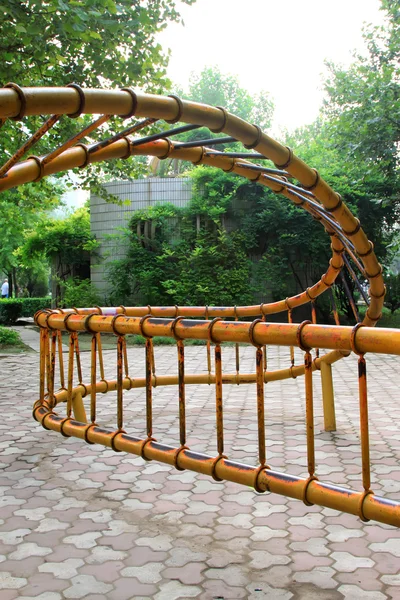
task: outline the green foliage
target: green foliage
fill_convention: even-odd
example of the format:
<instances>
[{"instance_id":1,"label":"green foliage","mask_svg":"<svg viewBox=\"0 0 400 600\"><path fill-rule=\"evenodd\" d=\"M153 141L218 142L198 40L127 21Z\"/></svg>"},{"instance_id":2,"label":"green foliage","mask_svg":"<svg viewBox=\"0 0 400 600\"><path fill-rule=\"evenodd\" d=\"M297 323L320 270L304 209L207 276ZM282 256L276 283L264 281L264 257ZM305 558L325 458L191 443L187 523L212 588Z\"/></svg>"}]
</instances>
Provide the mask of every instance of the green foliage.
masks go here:
<instances>
[{"instance_id":1,"label":"green foliage","mask_svg":"<svg viewBox=\"0 0 400 600\"><path fill-rule=\"evenodd\" d=\"M373 218L382 226L392 226L394 218L398 218L398 208L400 193L399 162L400 122L400 12L398 2L391 0L382 0L382 6L387 18L383 26L369 26L364 32L367 54L357 56L349 69L345 70L330 63L330 73L325 86L328 96L325 106L325 115L327 119L327 138L340 155L342 164L359 183L364 192L366 207L359 200L360 218L370 209L374 212ZM384 212L385 207L391 207L391 212ZM374 211L372 203L377 205Z\"/></svg>"},{"instance_id":2,"label":"green foliage","mask_svg":"<svg viewBox=\"0 0 400 600\"><path fill-rule=\"evenodd\" d=\"M400 273L394 274L396 273L389 272L385 277L386 292L385 299L385 304L389 307L392 314L400 307Z\"/></svg>"},{"instance_id":3,"label":"green foliage","mask_svg":"<svg viewBox=\"0 0 400 600\"><path fill-rule=\"evenodd\" d=\"M58 282L55 301L58 303L62 294L62 283L71 277L86 278L90 270L90 256L95 254L98 243L90 231L90 218L88 208L84 207L77 210L65 219L48 218L43 220L38 228L27 235L24 245L19 250L22 263L27 266L31 264L37 265L37 261L47 264L52 264L55 271L55 277Z\"/></svg>"},{"instance_id":4,"label":"green foliage","mask_svg":"<svg viewBox=\"0 0 400 600\"><path fill-rule=\"evenodd\" d=\"M51 297L46 297L44 298L18 298L0 299L0 323L9 324L15 324L20 317L33 317L36 311L51 307Z\"/></svg>"},{"instance_id":5,"label":"green foliage","mask_svg":"<svg viewBox=\"0 0 400 600\"><path fill-rule=\"evenodd\" d=\"M297 292L312 284L324 271L329 258L329 243L321 228L316 227L310 216L266 189L248 182L236 175L201 166L192 171L193 196L189 205L183 209L168 205L153 206L143 211L135 212L130 223L130 242L127 257L113 263L109 275L114 287L110 298L112 304L141 302L155 305L172 304L228 305L252 303L255 296L265 298L267 289L271 299L278 299ZM153 231L154 236L137 235L147 220L147 232Z\"/></svg>"},{"instance_id":6,"label":"green foliage","mask_svg":"<svg viewBox=\"0 0 400 600\"><path fill-rule=\"evenodd\" d=\"M255 123L265 131L270 127L274 106L272 101L268 92L264 91L255 96L251 96L245 89L241 87L238 78L235 76L222 74L217 66L204 68L200 74L193 74L190 79L188 91L182 91L181 96L199 102L216 106L222 106L235 115L240 117L245 120Z\"/></svg>"},{"instance_id":7,"label":"green foliage","mask_svg":"<svg viewBox=\"0 0 400 600\"><path fill-rule=\"evenodd\" d=\"M156 92L164 91L169 85L166 75L167 55L156 41L156 34L172 21L180 22L175 0L152 0L144 3L140 0L93 0L81 1L48 0L44 2L37 0L8 0L0 1L0 52L2 59L0 65L1 86L12 80L22 86L62 86L73 82L88 87L117 87L132 86ZM22 244L26 230L37 227L46 212L59 203L66 184L53 177L31 185L26 185L0 195L0 226L2 233L2 242L0 250L0 269L10 275L10 284L16 284L11 274L21 263L16 256L16 250ZM10 157L43 123L43 116L37 116L17 122L8 119L1 128L2 139L8 142L0 145L0 164L5 163ZM145 158L134 161L116 161L90 166L80 178L87 185L97 186L99 179L131 177L145 170ZM39 156L47 153L78 132L92 119L88 115L78 119L63 118L35 145L34 154ZM122 122L113 119L103 127L103 133L94 133L88 141L96 141L100 135L112 135ZM195 0L182 0L188 5Z\"/></svg>"},{"instance_id":8,"label":"green foliage","mask_svg":"<svg viewBox=\"0 0 400 600\"><path fill-rule=\"evenodd\" d=\"M44 220L36 230L31 232L27 237L24 246L21 251L24 260L28 261L30 257L37 257L44 256L48 259L52 259L56 258L61 263L66 263L70 265L78 265L83 263L87 263L89 253L94 251L98 244L90 231L90 215L86 206L77 210L65 219L57 219L51 218Z\"/></svg>"},{"instance_id":9,"label":"green foliage","mask_svg":"<svg viewBox=\"0 0 400 600\"><path fill-rule=\"evenodd\" d=\"M37 0L8 0L1 4L0 23L2 34L0 49L3 60L0 69L0 77L3 82L16 81L21 85L31 85L34 77L36 85L64 85L72 81L92 87L110 86L119 87L134 84L138 86L150 86L154 89L165 84L165 69L167 57L156 42L156 33L164 28L169 21L180 21L174 0L154 0L144 3L139 0L92 0L69 2L61 0L48 0L44 3ZM184 0L187 5L194 0Z\"/></svg>"},{"instance_id":10,"label":"green foliage","mask_svg":"<svg viewBox=\"0 0 400 600\"><path fill-rule=\"evenodd\" d=\"M91 283L90 279L86 279L80 280L71 278L62 283L63 291L63 307L74 307L79 308L96 306L100 304L100 295Z\"/></svg>"},{"instance_id":11,"label":"green foliage","mask_svg":"<svg viewBox=\"0 0 400 600\"><path fill-rule=\"evenodd\" d=\"M0 347L9 346L22 346L23 344L20 334L16 331L11 329L7 329L6 327L0 326Z\"/></svg>"}]
</instances>

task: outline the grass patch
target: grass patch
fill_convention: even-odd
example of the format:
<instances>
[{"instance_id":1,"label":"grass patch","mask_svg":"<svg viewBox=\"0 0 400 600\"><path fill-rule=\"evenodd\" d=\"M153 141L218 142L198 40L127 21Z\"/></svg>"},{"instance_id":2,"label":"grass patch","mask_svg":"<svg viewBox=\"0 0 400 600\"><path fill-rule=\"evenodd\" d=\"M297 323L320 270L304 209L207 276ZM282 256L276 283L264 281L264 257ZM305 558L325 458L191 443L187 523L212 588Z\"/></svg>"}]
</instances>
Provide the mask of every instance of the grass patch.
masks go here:
<instances>
[{"instance_id":1,"label":"grass patch","mask_svg":"<svg viewBox=\"0 0 400 600\"><path fill-rule=\"evenodd\" d=\"M6 328L7 327L0 326L0 354L10 354L8 353L16 354L33 351L29 347L24 344L18 332L14 330Z\"/></svg>"}]
</instances>

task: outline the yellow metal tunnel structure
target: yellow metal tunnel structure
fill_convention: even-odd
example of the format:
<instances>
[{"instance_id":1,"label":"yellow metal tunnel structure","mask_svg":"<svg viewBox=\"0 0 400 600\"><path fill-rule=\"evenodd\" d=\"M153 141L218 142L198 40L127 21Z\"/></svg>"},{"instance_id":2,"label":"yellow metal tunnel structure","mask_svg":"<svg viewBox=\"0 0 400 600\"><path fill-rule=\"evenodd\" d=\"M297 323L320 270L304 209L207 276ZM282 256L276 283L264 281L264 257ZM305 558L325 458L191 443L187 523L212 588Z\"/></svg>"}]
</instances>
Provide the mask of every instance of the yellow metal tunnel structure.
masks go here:
<instances>
[{"instance_id":1,"label":"yellow metal tunnel structure","mask_svg":"<svg viewBox=\"0 0 400 600\"><path fill-rule=\"evenodd\" d=\"M373 327L381 316L385 292L381 266L361 225L342 199L315 170L307 165L289 149L262 132L258 126L246 122L223 109L186 101L174 96L156 96L128 89L116 90L86 89L74 84L61 88L22 88L12 82L0 90L0 123L42 115L47 117L41 126L0 168L0 191L5 191L41 178L98 162L140 156L175 158L195 164L205 164L227 172L233 172L284 197L306 211L325 228L331 248L331 258L325 272L318 281L298 295L275 302L252 306L188 306L100 307L43 310L34 315L41 334L39 398L34 405L33 415L46 429L142 457L208 475L218 481L225 480L252 487L259 492L271 492L356 515L363 520L374 520L395 526L400 526L400 503L375 494L371 488L366 353L400 355L400 331ZM315 448L313 379L317 370L321 376L325 430L332 431L336 429L332 365L352 353L358 355L360 468L360 489L353 490L319 480ZM306 456L307 476L301 477L274 470L268 465L265 384L297 377L304 379ZM242 464L229 459L224 452L225 385L252 385L256 388L257 465ZM369 283L369 301L364 320L353 327L341 326L335 309L335 325L319 325L316 321L315 300L330 289L345 267L355 274L349 260ZM216 451L212 456L188 448L186 388L192 384L213 385L215 390L215 419ZM153 390L164 386L176 386L179 439L173 447L153 438ZM85 114L96 115L89 124L86 118L79 133L42 156L29 156L31 149L60 119L79 118ZM124 410L128 401L127 391L142 387L146 418L146 430L140 438L127 434ZM177 374L157 375L153 342L154 336L174 338L177 350ZM140 378L130 376L126 335L141 335L145 340L145 371ZM206 346L207 372L189 373L185 367L185 340L203 340ZM116 368L114 378L106 377L101 334L115 335ZM115 392L109 405L115 412L116 428L108 428L99 422L98 395ZM269 370L266 347L270 353L279 346L288 346L288 365L282 369ZM188 142L175 141L174 135L201 127L223 136ZM91 335L90 375L83 373L79 342L80 332ZM254 371L243 373L239 359L239 343L254 346ZM118 116L125 127L98 141L90 137L105 124L110 125L112 116ZM236 363L227 373L222 367L223 349L226 342L236 345ZM311 321L293 322L292 310L308 303L311 308ZM235 152L214 150L218 143L235 143ZM268 322L268 315L283 313L282 323ZM69 350L63 353L62 343L68 336ZM300 350L303 360L295 362ZM143 138L137 133L148 129Z\"/></svg>"}]
</instances>

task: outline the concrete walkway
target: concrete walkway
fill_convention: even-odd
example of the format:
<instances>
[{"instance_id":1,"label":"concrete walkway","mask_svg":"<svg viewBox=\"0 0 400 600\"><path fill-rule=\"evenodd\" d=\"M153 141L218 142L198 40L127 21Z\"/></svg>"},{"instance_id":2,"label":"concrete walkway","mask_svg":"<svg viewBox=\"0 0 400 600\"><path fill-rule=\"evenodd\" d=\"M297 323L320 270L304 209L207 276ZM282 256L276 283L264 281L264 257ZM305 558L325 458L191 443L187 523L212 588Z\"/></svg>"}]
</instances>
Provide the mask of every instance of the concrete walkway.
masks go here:
<instances>
[{"instance_id":1,"label":"concrete walkway","mask_svg":"<svg viewBox=\"0 0 400 600\"><path fill-rule=\"evenodd\" d=\"M232 483L220 483L189 471L179 472L167 466L46 431L32 420L31 409L37 397L39 355L33 353L1 357L2 375L0 437L0 600L61 600L65 599L106 600L244 599L255 600L398 600L400 596L400 530L373 523L362 523L358 518L270 494L261 495ZM399 358L367 356L370 409L370 429L373 487L380 495L400 500L399 371ZM337 433L323 433L319 381L315 378L317 473L323 480L361 490L356 359L352 356L334 365L338 428ZM306 464L304 426L304 380L300 379L266 385L268 460L272 467L303 476ZM257 448L254 386L224 386L225 430L226 452L231 459L255 464ZM215 454L214 388L206 386L187 386L187 406L189 447ZM163 443L179 440L177 390L173 387L154 390L154 436ZM126 431L142 435L145 425L144 390L132 390L124 395ZM158 374L176 372L176 348L155 347ZM98 423L115 427L115 394L100 395ZM203 347L186 348L187 373L205 370L207 363ZM144 348L128 348L132 377L144 375ZM288 363L288 349L269 353L270 368L281 368ZM254 368L254 348L240 348L243 372ZM105 352L105 367L109 377L115 372L115 351ZM82 353L84 380L89 378L90 353ZM223 349L224 364L234 365L234 348ZM35 345L33 333L27 330L24 339Z\"/></svg>"},{"instance_id":2,"label":"concrete walkway","mask_svg":"<svg viewBox=\"0 0 400 600\"><path fill-rule=\"evenodd\" d=\"M20 334L20 336L24 344L36 352L40 352L40 335L36 328L33 324L31 325L19 326L15 326L9 327ZM68 347L63 344L63 352L68 351Z\"/></svg>"}]
</instances>

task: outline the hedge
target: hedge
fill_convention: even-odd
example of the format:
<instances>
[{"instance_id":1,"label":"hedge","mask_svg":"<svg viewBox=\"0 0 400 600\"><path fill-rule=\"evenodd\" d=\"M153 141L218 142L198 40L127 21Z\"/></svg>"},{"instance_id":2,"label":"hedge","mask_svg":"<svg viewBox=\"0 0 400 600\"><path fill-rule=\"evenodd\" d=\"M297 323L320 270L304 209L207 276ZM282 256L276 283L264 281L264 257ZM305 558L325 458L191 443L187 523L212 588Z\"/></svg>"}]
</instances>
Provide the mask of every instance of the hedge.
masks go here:
<instances>
[{"instance_id":1,"label":"hedge","mask_svg":"<svg viewBox=\"0 0 400 600\"><path fill-rule=\"evenodd\" d=\"M0 323L8 325L16 323L17 319L24 317L32 317L39 310L51 307L51 297L47 297L43 298L20 298L0 299Z\"/></svg>"}]
</instances>

